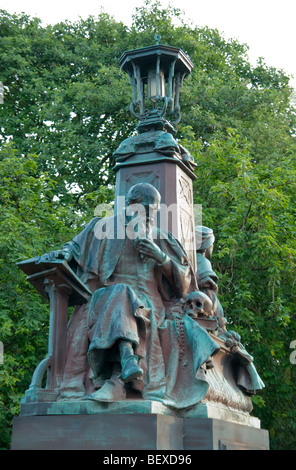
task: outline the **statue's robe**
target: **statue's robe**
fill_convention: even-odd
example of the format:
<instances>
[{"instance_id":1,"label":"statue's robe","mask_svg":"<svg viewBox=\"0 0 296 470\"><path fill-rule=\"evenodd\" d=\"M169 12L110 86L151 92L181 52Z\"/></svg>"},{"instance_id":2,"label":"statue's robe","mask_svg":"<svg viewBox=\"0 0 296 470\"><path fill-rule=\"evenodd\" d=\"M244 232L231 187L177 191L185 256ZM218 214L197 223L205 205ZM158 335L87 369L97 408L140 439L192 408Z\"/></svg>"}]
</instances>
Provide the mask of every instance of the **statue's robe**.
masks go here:
<instances>
[{"instance_id":1,"label":"statue's robe","mask_svg":"<svg viewBox=\"0 0 296 470\"><path fill-rule=\"evenodd\" d=\"M198 289L204 293L211 299L213 307L213 315L216 316L220 324L222 325L224 320L223 309L221 305L217 295L218 289L218 277L214 271L213 271L211 263L206 257L199 253L197 253L196 256L197 269L196 273Z\"/></svg>"},{"instance_id":2,"label":"statue's robe","mask_svg":"<svg viewBox=\"0 0 296 470\"><path fill-rule=\"evenodd\" d=\"M194 405L202 399L208 390L208 385L201 367L209 357L217 351L218 347L206 331L187 315L182 320L165 318L167 313L177 300L197 289L195 276L187 257L180 243L170 233L153 228L153 240L168 257L172 265L173 283L166 275L167 265L159 266L153 259L142 259L135 247L134 241L124 236L124 230L115 224L121 219L113 217L103 219L93 219L75 239L64 247L74 255L70 266L93 293L91 301L86 305L76 308L71 317L69 327L69 348L62 389L71 389L82 392L86 379L87 357L94 376L94 381L101 377L107 378L111 373L111 363L118 360L117 341L122 338L131 341L144 373L142 379L133 382L133 388L141 392L143 398L160 401L165 404L178 408L182 408Z\"/></svg>"}]
</instances>

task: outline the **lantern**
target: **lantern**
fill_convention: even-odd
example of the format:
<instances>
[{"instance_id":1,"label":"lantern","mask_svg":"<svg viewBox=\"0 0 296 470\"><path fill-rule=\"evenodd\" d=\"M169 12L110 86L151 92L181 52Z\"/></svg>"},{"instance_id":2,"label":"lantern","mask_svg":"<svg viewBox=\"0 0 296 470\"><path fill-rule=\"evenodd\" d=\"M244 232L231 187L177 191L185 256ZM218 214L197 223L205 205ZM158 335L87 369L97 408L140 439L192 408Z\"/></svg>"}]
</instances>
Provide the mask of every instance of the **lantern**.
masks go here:
<instances>
[{"instance_id":1,"label":"lantern","mask_svg":"<svg viewBox=\"0 0 296 470\"><path fill-rule=\"evenodd\" d=\"M184 80L185 76L191 72L193 65L188 56L179 48L158 44L151 46L124 52L119 61L122 69L129 74L132 87L133 99L130 108L132 115L139 119L143 124L152 123L166 116L173 125L180 121L181 117L179 101L179 92Z\"/></svg>"}]
</instances>

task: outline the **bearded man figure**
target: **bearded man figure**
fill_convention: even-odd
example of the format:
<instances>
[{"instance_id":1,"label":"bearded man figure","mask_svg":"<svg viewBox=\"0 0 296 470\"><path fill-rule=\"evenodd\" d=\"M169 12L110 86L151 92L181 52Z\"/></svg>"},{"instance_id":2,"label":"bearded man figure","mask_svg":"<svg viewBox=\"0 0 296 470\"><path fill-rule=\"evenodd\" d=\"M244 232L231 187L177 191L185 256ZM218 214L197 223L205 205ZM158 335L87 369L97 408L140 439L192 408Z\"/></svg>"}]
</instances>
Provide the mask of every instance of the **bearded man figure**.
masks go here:
<instances>
[{"instance_id":1,"label":"bearded man figure","mask_svg":"<svg viewBox=\"0 0 296 470\"><path fill-rule=\"evenodd\" d=\"M130 189L126 198L126 207L115 216L91 220L84 230L60 251L45 256L61 256L68 261L69 265L93 293L90 303L75 308L68 325L68 352L60 398L87 398L92 400L111 402L126 399L127 388L141 394L142 398L159 401L174 408L184 408L198 403L206 394L208 387L202 367L218 349L217 343L188 315L183 315L182 319L169 313L180 299L197 290L196 278L186 254L177 239L170 233L154 226L154 217L160 205L160 194L151 184L139 183ZM87 378L89 365L92 373L91 381Z\"/></svg>"}]
</instances>

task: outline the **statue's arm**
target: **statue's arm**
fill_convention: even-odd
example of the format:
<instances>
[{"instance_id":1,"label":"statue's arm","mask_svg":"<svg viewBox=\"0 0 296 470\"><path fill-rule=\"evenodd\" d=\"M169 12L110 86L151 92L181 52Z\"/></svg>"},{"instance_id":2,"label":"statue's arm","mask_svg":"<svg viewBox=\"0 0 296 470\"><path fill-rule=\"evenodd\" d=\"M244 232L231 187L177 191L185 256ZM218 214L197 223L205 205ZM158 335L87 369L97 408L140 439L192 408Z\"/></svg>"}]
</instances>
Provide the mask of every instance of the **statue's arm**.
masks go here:
<instances>
[{"instance_id":1,"label":"statue's arm","mask_svg":"<svg viewBox=\"0 0 296 470\"><path fill-rule=\"evenodd\" d=\"M166 257L163 264L160 268L163 275L169 280L170 284L174 287L177 297L184 297L189 292L197 290L197 285L195 276L191 265L187 255L181 243L169 232L161 231L158 243Z\"/></svg>"},{"instance_id":2,"label":"statue's arm","mask_svg":"<svg viewBox=\"0 0 296 470\"><path fill-rule=\"evenodd\" d=\"M163 259L162 263L158 263L158 266L162 273L170 283L171 285L175 285L174 284L173 263L172 262L168 255L162 252L164 256Z\"/></svg>"},{"instance_id":3,"label":"statue's arm","mask_svg":"<svg viewBox=\"0 0 296 470\"><path fill-rule=\"evenodd\" d=\"M87 223L83 230L73 240L66 243L65 244L62 249L58 250L54 250L42 255L39 260L39 262L48 261L53 261L57 259L63 259L68 262L68 263L74 259L76 259L80 256L81 250L81 246L83 246L86 239L88 238L89 234L93 232L96 224L100 220L97 216L91 220L91 221Z\"/></svg>"}]
</instances>

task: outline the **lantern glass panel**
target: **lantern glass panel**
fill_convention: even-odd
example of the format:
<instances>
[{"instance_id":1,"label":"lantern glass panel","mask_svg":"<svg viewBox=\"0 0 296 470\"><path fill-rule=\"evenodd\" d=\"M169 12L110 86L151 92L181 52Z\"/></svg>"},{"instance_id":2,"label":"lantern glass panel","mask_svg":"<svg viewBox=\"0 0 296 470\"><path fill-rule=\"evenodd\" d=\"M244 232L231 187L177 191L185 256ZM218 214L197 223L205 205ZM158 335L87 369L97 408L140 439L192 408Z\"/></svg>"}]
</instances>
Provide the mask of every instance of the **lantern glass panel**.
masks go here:
<instances>
[{"instance_id":1,"label":"lantern glass panel","mask_svg":"<svg viewBox=\"0 0 296 470\"><path fill-rule=\"evenodd\" d=\"M148 97L152 102L156 102L160 99L165 97L165 80L164 73L161 71L157 74L155 69L152 69L148 71Z\"/></svg>"}]
</instances>

